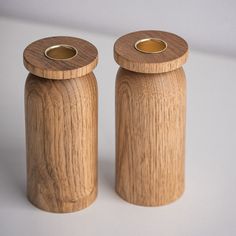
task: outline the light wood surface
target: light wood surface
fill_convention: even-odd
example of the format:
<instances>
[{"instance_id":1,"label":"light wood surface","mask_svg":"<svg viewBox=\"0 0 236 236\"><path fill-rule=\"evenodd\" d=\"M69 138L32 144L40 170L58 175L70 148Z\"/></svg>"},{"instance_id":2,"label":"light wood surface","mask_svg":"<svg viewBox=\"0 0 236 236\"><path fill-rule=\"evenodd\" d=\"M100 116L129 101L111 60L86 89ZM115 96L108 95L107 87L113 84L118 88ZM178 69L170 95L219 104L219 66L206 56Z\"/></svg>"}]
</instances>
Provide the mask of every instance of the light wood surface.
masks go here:
<instances>
[{"instance_id":1,"label":"light wood surface","mask_svg":"<svg viewBox=\"0 0 236 236\"><path fill-rule=\"evenodd\" d=\"M121 66L117 74L116 85L116 191L122 198L131 203L146 206L156 206L168 204L180 197L184 190L185 128L185 115L186 111L185 92L186 89L184 72L181 66L186 61L187 55L187 45L185 41L179 37L173 34L157 31L140 31L123 36L116 41L114 49L114 56L116 60ZM137 40L141 40L142 44L139 51L135 48ZM148 37L155 38L156 41L148 42L150 44L145 44ZM154 50L159 50L159 53L148 53Z\"/></svg>"},{"instance_id":2,"label":"light wood surface","mask_svg":"<svg viewBox=\"0 0 236 236\"><path fill-rule=\"evenodd\" d=\"M116 61L121 67L126 69L132 71L143 73L161 73L171 71L176 69L182 66L186 62L188 54L188 46L185 40L178 36L174 34L166 32L160 31L148 30L150 31L141 31L130 33L119 38L116 42L114 46L114 57ZM142 53L135 49L135 43L140 40L148 38L155 38L163 40L167 45L166 50L160 53Z\"/></svg>"},{"instance_id":3,"label":"light wood surface","mask_svg":"<svg viewBox=\"0 0 236 236\"><path fill-rule=\"evenodd\" d=\"M174 71L161 74L152 74L152 75L137 73L120 68L117 75L116 88L116 190L120 196L130 203L147 206L154 206L163 205L171 202L178 198L183 192L184 188L184 161L185 127L185 80L183 68Z\"/></svg>"},{"instance_id":4,"label":"light wood surface","mask_svg":"<svg viewBox=\"0 0 236 236\"><path fill-rule=\"evenodd\" d=\"M25 89L26 134L27 148L27 192L29 200L38 207L45 210L55 212L67 212L79 210L86 207L93 202L96 197L97 191L97 88L95 76L91 73L83 77L62 81L55 81L42 79L31 74L27 78Z\"/></svg>"},{"instance_id":5,"label":"light wood surface","mask_svg":"<svg viewBox=\"0 0 236 236\"><path fill-rule=\"evenodd\" d=\"M25 88L26 145L27 147L27 194L30 201L37 207L47 211L60 213L76 211L84 208L88 206L95 200L97 193L97 170L98 134L97 135L98 116L97 83L93 71L81 77L68 79L60 78L60 73L53 75L58 75L59 77L51 79L39 77L30 73L26 81ZM80 58L63 61L59 60L52 60L52 64L48 64L48 57L40 58L41 54L32 54L34 58L30 63L33 64L38 56L39 58L39 63L47 68L53 65L62 72L65 67L70 68L85 62L80 62ZM77 39L71 38L62 42L70 45ZM54 38L48 38L49 42L57 44L59 42ZM45 39L43 39L43 46L37 49L41 52L45 49ZM32 43L25 52L27 55L27 50L31 52ZM37 67L32 72L38 71ZM80 51L79 45L77 48Z\"/></svg>"},{"instance_id":6,"label":"light wood surface","mask_svg":"<svg viewBox=\"0 0 236 236\"><path fill-rule=\"evenodd\" d=\"M58 37L53 37L41 39L36 41L32 43L25 49L24 54L24 64L27 70L28 70L33 74L45 78L59 80L64 79L68 79L80 77L89 73L93 71L97 64L98 60L98 53L96 47L89 42L85 40L73 37L57 36ZM72 46L77 49L78 53L75 57L69 60L52 60L44 56L47 48L57 45L62 45L60 44L64 44Z\"/></svg>"}]
</instances>

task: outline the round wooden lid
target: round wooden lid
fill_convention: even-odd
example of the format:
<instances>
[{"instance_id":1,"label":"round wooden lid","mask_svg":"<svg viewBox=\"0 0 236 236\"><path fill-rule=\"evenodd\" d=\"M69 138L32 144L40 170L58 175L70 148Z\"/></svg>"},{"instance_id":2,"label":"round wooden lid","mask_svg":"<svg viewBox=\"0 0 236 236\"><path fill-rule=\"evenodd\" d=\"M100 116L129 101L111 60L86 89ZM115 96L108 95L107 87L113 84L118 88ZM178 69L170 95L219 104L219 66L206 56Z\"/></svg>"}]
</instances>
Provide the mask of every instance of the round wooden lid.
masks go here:
<instances>
[{"instance_id":1,"label":"round wooden lid","mask_svg":"<svg viewBox=\"0 0 236 236\"><path fill-rule=\"evenodd\" d=\"M89 42L85 40L78 38L72 37L59 36L55 37L52 37L41 39L32 43L25 49L23 54L25 67L33 74L37 76L49 79L61 80L75 78L83 76L91 72L96 67L98 60L98 52L95 46Z\"/></svg>"},{"instance_id":2,"label":"round wooden lid","mask_svg":"<svg viewBox=\"0 0 236 236\"><path fill-rule=\"evenodd\" d=\"M174 34L167 32L150 30L148 31L141 31L130 33L121 37L115 42L114 49L114 57L116 61L121 67L131 71L143 73L161 73L171 71L176 69L182 66L186 62L188 54L188 45L186 41L180 37Z\"/></svg>"}]
</instances>

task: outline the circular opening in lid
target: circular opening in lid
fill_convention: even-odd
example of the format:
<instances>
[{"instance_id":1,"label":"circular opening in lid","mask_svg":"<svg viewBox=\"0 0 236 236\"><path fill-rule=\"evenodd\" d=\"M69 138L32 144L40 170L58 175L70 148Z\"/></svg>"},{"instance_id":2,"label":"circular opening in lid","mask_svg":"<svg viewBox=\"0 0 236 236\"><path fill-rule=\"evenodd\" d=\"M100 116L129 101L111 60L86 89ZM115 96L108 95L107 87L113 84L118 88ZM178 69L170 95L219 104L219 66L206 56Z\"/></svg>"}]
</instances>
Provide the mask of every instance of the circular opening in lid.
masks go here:
<instances>
[{"instance_id":1,"label":"circular opening in lid","mask_svg":"<svg viewBox=\"0 0 236 236\"><path fill-rule=\"evenodd\" d=\"M45 50L45 56L50 59L55 60L66 60L74 58L78 53L77 49L75 47L68 45L62 44L60 45L54 45L50 47Z\"/></svg>"},{"instance_id":2,"label":"circular opening in lid","mask_svg":"<svg viewBox=\"0 0 236 236\"><path fill-rule=\"evenodd\" d=\"M160 39L156 38L147 38L139 40L135 43L135 46L136 50L137 50L144 53L159 53L165 51L167 47L167 43L164 41Z\"/></svg>"}]
</instances>

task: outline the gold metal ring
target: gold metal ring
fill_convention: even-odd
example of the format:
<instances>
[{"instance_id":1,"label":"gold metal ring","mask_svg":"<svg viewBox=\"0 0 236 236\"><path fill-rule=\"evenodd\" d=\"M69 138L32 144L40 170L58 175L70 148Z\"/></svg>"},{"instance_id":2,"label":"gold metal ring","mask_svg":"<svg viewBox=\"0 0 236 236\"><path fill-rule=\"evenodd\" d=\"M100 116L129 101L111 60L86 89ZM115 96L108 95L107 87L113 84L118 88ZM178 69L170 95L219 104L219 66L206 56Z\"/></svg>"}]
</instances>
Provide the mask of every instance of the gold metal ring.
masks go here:
<instances>
[{"instance_id":1,"label":"gold metal ring","mask_svg":"<svg viewBox=\"0 0 236 236\"><path fill-rule=\"evenodd\" d=\"M44 53L47 58L54 60L69 60L73 58L78 54L78 50L74 47L70 45L62 44L58 44L60 45L54 45L47 48Z\"/></svg>"},{"instance_id":2,"label":"gold metal ring","mask_svg":"<svg viewBox=\"0 0 236 236\"><path fill-rule=\"evenodd\" d=\"M136 50L140 51L140 52L152 54L153 53L160 53L166 50L167 46L167 43L165 41L158 38L146 38L137 41L134 46Z\"/></svg>"}]
</instances>

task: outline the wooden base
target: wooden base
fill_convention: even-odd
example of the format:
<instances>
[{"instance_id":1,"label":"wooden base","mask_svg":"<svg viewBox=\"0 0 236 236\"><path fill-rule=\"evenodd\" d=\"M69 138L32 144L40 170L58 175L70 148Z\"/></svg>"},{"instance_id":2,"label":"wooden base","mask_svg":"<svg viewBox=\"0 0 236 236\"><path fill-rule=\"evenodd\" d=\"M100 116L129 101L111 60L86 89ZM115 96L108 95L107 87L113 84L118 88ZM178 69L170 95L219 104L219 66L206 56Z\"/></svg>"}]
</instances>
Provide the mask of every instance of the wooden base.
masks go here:
<instances>
[{"instance_id":1,"label":"wooden base","mask_svg":"<svg viewBox=\"0 0 236 236\"><path fill-rule=\"evenodd\" d=\"M120 68L117 75L116 86L116 191L122 198L131 203L144 206L158 206L167 204L174 201L181 196L184 190L184 164L185 142L185 93L186 85L184 72L182 68L165 73L157 74L146 74L133 72Z\"/></svg>"},{"instance_id":2,"label":"wooden base","mask_svg":"<svg viewBox=\"0 0 236 236\"><path fill-rule=\"evenodd\" d=\"M36 196L39 198L38 200L33 197L31 200L31 195L29 192L27 196L28 198L28 199L33 205L42 210L55 213L66 213L78 211L86 208L92 204L95 200L97 196L97 189L94 189L94 190L90 195L80 199L74 202L73 201L71 202L57 201L57 202L54 206L46 204L45 205L41 203L40 196Z\"/></svg>"},{"instance_id":3,"label":"wooden base","mask_svg":"<svg viewBox=\"0 0 236 236\"><path fill-rule=\"evenodd\" d=\"M118 189L119 188L116 188L116 192L119 196L121 198L125 201L131 204L138 205L136 206L151 207L157 207L167 205L173 203L179 199L184 193L184 187L182 193L178 193L180 194L174 198L173 198L168 201L162 202L164 203L159 202L157 203L153 203L145 202L145 203L141 201L132 201L132 199L131 198L127 198L123 195L121 193Z\"/></svg>"}]
</instances>

